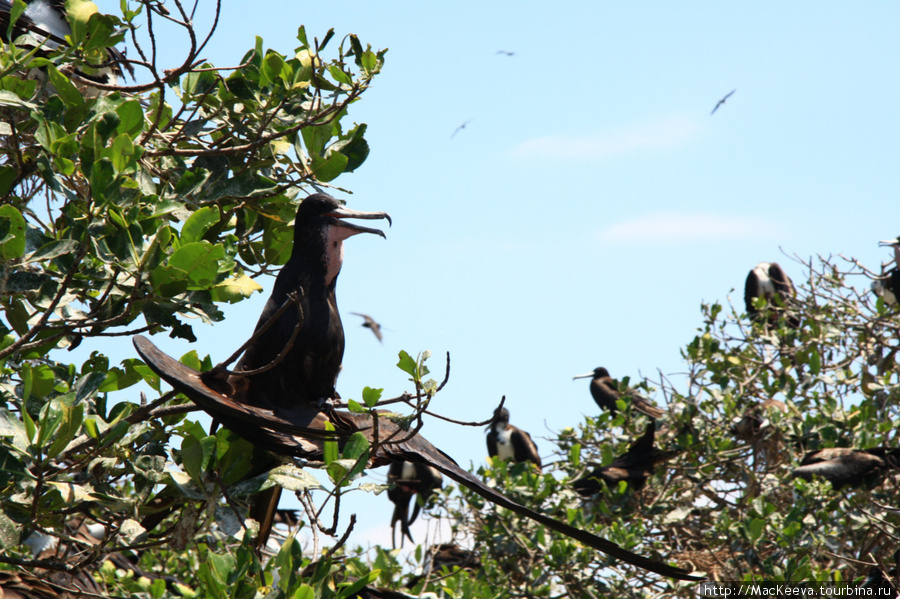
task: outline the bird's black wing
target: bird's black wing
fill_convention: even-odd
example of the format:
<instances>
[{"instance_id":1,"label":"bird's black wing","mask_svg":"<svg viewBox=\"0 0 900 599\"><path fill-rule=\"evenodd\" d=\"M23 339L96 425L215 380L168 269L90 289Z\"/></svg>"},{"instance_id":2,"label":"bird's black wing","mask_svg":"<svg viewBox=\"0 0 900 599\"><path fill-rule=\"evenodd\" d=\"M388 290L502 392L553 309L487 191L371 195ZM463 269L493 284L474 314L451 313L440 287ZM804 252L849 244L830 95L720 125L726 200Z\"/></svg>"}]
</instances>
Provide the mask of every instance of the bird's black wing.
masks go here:
<instances>
[{"instance_id":1,"label":"bird's black wing","mask_svg":"<svg viewBox=\"0 0 900 599\"><path fill-rule=\"evenodd\" d=\"M769 269L769 276L772 281L776 291L779 294L784 305L787 306L796 295L796 291L790 278L777 263L771 263Z\"/></svg>"},{"instance_id":2,"label":"bird's black wing","mask_svg":"<svg viewBox=\"0 0 900 599\"><path fill-rule=\"evenodd\" d=\"M760 296L760 283L754 268L750 270L745 282L745 293L744 291L745 306L747 314L752 317L757 314L757 310L753 303L754 299Z\"/></svg>"},{"instance_id":3,"label":"bird's black wing","mask_svg":"<svg viewBox=\"0 0 900 599\"><path fill-rule=\"evenodd\" d=\"M412 437L387 418L379 418L376 430L371 415L337 411L311 413L311 409L301 409L289 415L241 404L205 384L200 374L159 351L148 338L134 337L135 346L146 364L177 390L185 394L205 410L239 435L276 453L321 460L325 439L336 438L339 443L355 432L362 432L376 450L370 461L373 466L395 461L406 461L428 465L497 505L504 507L619 560L664 576L685 580L703 580L681 569L633 553L608 540L554 519L510 500L458 465L452 458L429 442L419 433ZM330 421L336 430L332 433L325 430L325 421ZM391 439L403 439L397 443Z\"/></svg>"}]
</instances>

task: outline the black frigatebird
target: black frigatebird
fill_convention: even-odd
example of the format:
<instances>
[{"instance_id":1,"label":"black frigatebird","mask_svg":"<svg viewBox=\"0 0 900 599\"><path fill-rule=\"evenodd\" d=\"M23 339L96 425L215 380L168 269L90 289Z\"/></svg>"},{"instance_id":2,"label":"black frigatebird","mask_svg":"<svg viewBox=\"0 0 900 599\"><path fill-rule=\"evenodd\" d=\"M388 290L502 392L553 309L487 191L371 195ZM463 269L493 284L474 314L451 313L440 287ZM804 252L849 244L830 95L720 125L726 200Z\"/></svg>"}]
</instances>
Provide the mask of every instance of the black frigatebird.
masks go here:
<instances>
[{"instance_id":1,"label":"black frigatebird","mask_svg":"<svg viewBox=\"0 0 900 599\"><path fill-rule=\"evenodd\" d=\"M351 314L362 317L364 320L362 326L371 330L379 342L383 342L383 337L381 331L381 325L370 316L366 314L351 312Z\"/></svg>"},{"instance_id":2,"label":"black frigatebird","mask_svg":"<svg viewBox=\"0 0 900 599\"><path fill-rule=\"evenodd\" d=\"M473 119L468 119L456 128L451 135L451 139L453 139L457 133L466 128L466 127Z\"/></svg>"},{"instance_id":3,"label":"black frigatebird","mask_svg":"<svg viewBox=\"0 0 900 599\"><path fill-rule=\"evenodd\" d=\"M608 488L613 489L621 481L625 481L628 486L636 490L640 490L655 468L675 456L680 450L663 451L654 447L655 421L650 419L643 435L634 441L625 453L615 458L610 465L597 467L590 473L572 482L572 487L580 494L587 497L597 493L602 489L601 481L605 482Z\"/></svg>"},{"instance_id":4,"label":"black frigatebird","mask_svg":"<svg viewBox=\"0 0 900 599\"><path fill-rule=\"evenodd\" d=\"M534 463L538 468L542 469L542 462L535 444L528 433L514 426L509 424L509 413L506 408L498 407L494 413L487 437L488 452L491 457L499 456L502 460L511 460L516 463L527 461Z\"/></svg>"},{"instance_id":5,"label":"black frigatebird","mask_svg":"<svg viewBox=\"0 0 900 599\"><path fill-rule=\"evenodd\" d=\"M623 395L619 390L619 383L612 378L605 367L597 367L592 372L574 376L573 380L584 378L592 378L590 389L591 394L598 406L609 411L614 415L617 411L617 400ZM632 407L651 418L661 418L664 413L661 409L654 405L647 399L636 393L630 391L625 395L631 398Z\"/></svg>"},{"instance_id":6,"label":"black frigatebird","mask_svg":"<svg viewBox=\"0 0 900 599\"><path fill-rule=\"evenodd\" d=\"M882 269L882 276L871 284L874 293L883 299L888 306L894 306L898 304L898 298L900 298L900 236L892 240L879 241L879 246L885 247L885 246L894 248L894 259L885 266L889 266L892 262L895 266L886 272Z\"/></svg>"},{"instance_id":7,"label":"black frigatebird","mask_svg":"<svg viewBox=\"0 0 900 599\"><path fill-rule=\"evenodd\" d=\"M838 489L844 486L856 486L864 483L876 485L887 468L900 468L900 449L891 449L883 447L864 450L848 448L826 448L804 454L799 466L792 471L792 477L811 480L814 475L819 475L831 482L834 489Z\"/></svg>"},{"instance_id":8,"label":"black frigatebird","mask_svg":"<svg viewBox=\"0 0 900 599\"><path fill-rule=\"evenodd\" d=\"M495 54L502 55L500 54L511 57L515 55L515 51L498 50Z\"/></svg>"},{"instance_id":9,"label":"black frigatebird","mask_svg":"<svg viewBox=\"0 0 900 599\"><path fill-rule=\"evenodd\" d=\"M747 313L751 318L756 318L760 312L754 304L755 298L764 298L769 306L770 323L775 324L782 314L787 313L786 324L792 328L797 328L799 324L799 316L790 313L790 308L797 293L791 280L781 267L776 263L761 262L749 272L745 282L745 305Z\"/></svg>"},{"instance_id":10,"label":"black frigatebird","mask_svg":"<svg viewBox=\"0 0 900 599\"><path fill-rule=\"evenodd\" d=\"M343 332L335 300L335 281L340 268L341 240L359 232L383 233L347 223L342 218L388 218L385 213L359 213L345 210L336 200L324 194L314 194L300 204L296 220L293 254L279 274L252 341L235 371L226 375L218 368L206 374L195 371L160 351L149 339L137 335L133 341L140 356L162 379L196 403L217 420L258 447L280 454L322 462L326 443L337 442L340 448L354 433L361 433L370 443L369 467L376 467L400 460L429 465L493 503L511 510L622 561L662 575L685 580L701 580L682 569L637 555L607 540L516 503L484 483L419 434L411 434L387 417L388 412L357 413L335 409L329 399L337 397L334 387L343 351ZM292 293L300 302L292 308Z\"/></svg>"},{"instance_id":11,"label":"black frigatebird","mask_svg":"<svg viewBox=\"0 0 900 599\"><path fill-rule=\"evenodd\" d=\"M723 98L719 100L710 113L711 117L717 111L719 107L725 104L728 99L737 91L734 89L723 97Z\"/></svg>"},{"instance_id":12,"label":"black frigatebird","mask_svg":"<svg viewBox=\"0 0 900 599\"><path fill-rule=\"evenodd\" d=\"M11 36L13 40L27 34L32 39L22 42L22 47L29 49L44 48L51 51L67 44L65 37L71 34L71 28L67 19L66 0L26 0L26 9L15 22ZM121 52L114 48L108 48L109 63L98 64L96 69L92 68L88 71L76 70L77 75L86 80L105 85L115 85L118 77L123 75L123 66L133 78L133 69ZM13 3L6 0L0 0L0 39L9 42L7 33L10 25L12 7ZM39 55L45 52L39 49Z\"/></svg>"},{"instance_id":13,"label":"black frigatebird","mask_svg":"<svg viewBox=\"0 0 900 599\"><path fill-rule=\"evenodd\" d=\"M389 487L388 492L388 497L395 505L391 520L392 536L392 546L396 548L395 536L396 524L400 522L402 547L404 537L414 542L409 527L415 522L421 506L426 505L431 496L443 486L443 477L437 470L425 464L404 461L402 462L392 462L389 467L388 476ZM409 502L415 500L412 515L409 515Z\"/></svg>"}]
</instances>

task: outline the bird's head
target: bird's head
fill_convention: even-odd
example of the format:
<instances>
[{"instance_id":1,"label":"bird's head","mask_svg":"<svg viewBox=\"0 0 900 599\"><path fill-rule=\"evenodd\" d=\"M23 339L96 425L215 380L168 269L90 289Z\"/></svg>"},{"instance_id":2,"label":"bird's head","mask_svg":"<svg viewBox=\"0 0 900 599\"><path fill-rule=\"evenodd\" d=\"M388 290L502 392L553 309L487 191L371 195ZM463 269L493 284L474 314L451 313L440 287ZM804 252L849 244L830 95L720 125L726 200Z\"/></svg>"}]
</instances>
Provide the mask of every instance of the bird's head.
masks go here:
<instances>
[{"instance_id":1,"label":"bird's head","mask_svg":"<svg viewBox=\"0 0 900 599\"><path fill-rule=\"evenodd\" d=\"M498 407L494 412L492 422L494 424L508 424L509 420L509 411L504 407Z\"/></svg>"},{"instance_id":2,"label":"bird's head","mask_svg":"<svg viewBox=\"0 0 900 599\"><path fill-rule=\"evenodd\" d=\"M385 237L384 231L359 225L345 219L387 219L391 223L391 217L386 212L362 212L347 208L329 194L317 193L309 196L301 202L296 215L294 227L294 246L292 257L297 255L312 256L321 255L326 274L325 279L326 286L331 285L339 272L342 264L343 256L343 240L359 233L372 233Z\"/></svg>"},{"instance_id":3,"label":"bird's head","mask_svg":"<svg viewBox=\"0 0 900 599\"><path fill-rule=\"evenodd\" d=\"M896 237L898 238L887 240L883 240L879 241L879 247L892 247L896 249L900 247L900 236Z\"/></svg>"},{"instance_id":4,"label":"bird's head","mask_svg":"<svg viewBox=\"0 0 900 599\"><path fill-rule=\"evenodd\" d=\"M596 367L592 372L584 374L574 376L573 380L584 378L590 378L594 379L599 378L609 378L610 376L608 370L604 367Z\"/></svg>"}]
</instances>

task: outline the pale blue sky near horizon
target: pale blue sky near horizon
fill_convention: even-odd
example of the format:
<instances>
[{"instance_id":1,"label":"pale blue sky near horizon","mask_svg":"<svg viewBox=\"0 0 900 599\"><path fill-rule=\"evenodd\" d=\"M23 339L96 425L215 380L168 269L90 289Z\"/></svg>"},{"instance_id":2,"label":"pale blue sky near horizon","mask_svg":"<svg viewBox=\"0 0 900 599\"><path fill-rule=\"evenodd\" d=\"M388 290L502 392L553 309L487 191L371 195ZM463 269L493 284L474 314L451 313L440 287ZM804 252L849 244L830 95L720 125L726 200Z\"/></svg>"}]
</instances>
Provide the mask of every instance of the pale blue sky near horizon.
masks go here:
<instances>
[{"instance_id":1,"label":"pale blue sky near horizon","mask_svg":"<svg viewBox=\"0 0 900 599\"><path fill-rule=\"evenodd\" d=\"M203 55L217 66L235 66L259 34L267 47L292 55L298 26L320 40L329 28L336 30L326 57L347 33L387 52L383 72L349 112L349 122L367 122L371 156L357 171L334 181L354 194L334 193L359 210L387 210L395 220L385 239L363 235L349 239L337 293L348 343L338 389L343 397L359 399L362 386L383 387L390 397L410 387L396 366L398 351L432 350L431 370L440 381L447 350L453 362L449 383L432 408L455 419L486 420L504 394L514 424L531 432L545 456L552 448L540 438L598 412L585 381L571 378L603 364L617 377L683 372L680 352L701 326L700 302L731 301L741 307L745 274L759 261L779 261L797 282L805 277L802 267L784 255L846 254L875 270L891 255L876 242L900 235L900 162L898 105L900 4L892 3L546 2L368 3L224 2L218 31ZM238 307L226 307L227 321L195 328L197 344L155 336L154 341L175 357L194 349L219 361L250 333L271 288L272 279L259 281L266 290ZM461 428L428 418L423 434L466 467L486 456L483 428ZM390 504L384 495L359 499L351 507L362 519L351 542L364 543L389 530ZM384 326L384 344L379 344L350 312L369 313ZM165 68L180 64L181 40L166 41ZM202 0L196 21L201 30L210 23L211 2ZM135 356L128 343L121 343L111 361ZM711 116L715 102L736 88L735 94ZM100 1L101 9L113 12L117 3Z\"/></svg>"}]
</instances>

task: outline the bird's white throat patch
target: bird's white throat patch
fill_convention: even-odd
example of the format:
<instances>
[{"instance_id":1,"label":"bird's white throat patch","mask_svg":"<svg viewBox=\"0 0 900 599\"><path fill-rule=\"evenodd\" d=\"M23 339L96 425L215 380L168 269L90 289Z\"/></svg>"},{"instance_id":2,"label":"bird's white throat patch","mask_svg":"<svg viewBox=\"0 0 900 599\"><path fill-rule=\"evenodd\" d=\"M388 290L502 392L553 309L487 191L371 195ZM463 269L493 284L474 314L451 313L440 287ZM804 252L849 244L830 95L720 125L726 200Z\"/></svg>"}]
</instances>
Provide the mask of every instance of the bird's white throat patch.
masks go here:
<instances>
[{"instance_id":1,"label":"bird's white throat patch","mask_svg":"<svg viewBox=\"0 0 900 599\"><path fill-rule=\"evenodd\" d=\"M344 250L343 241L360 232L346 227L332 225L327 227L325 234L325 242L326 276L325 280L326 286L330 286L333 282L335 278L340 272L342 266Z\"/></svg>"},{"instance_id":2,"label":"bird's white throat patch","mask_svg":"<svg viewBox=\"0 0 900 599\"><path fill-rule=\"evenodd\" d=\"M514 459L515 450L511 442L512 430L507 429L505 430L498 431L497 440L498 455L503 459L508 460Z\"/></svg>"}]
</instances>

